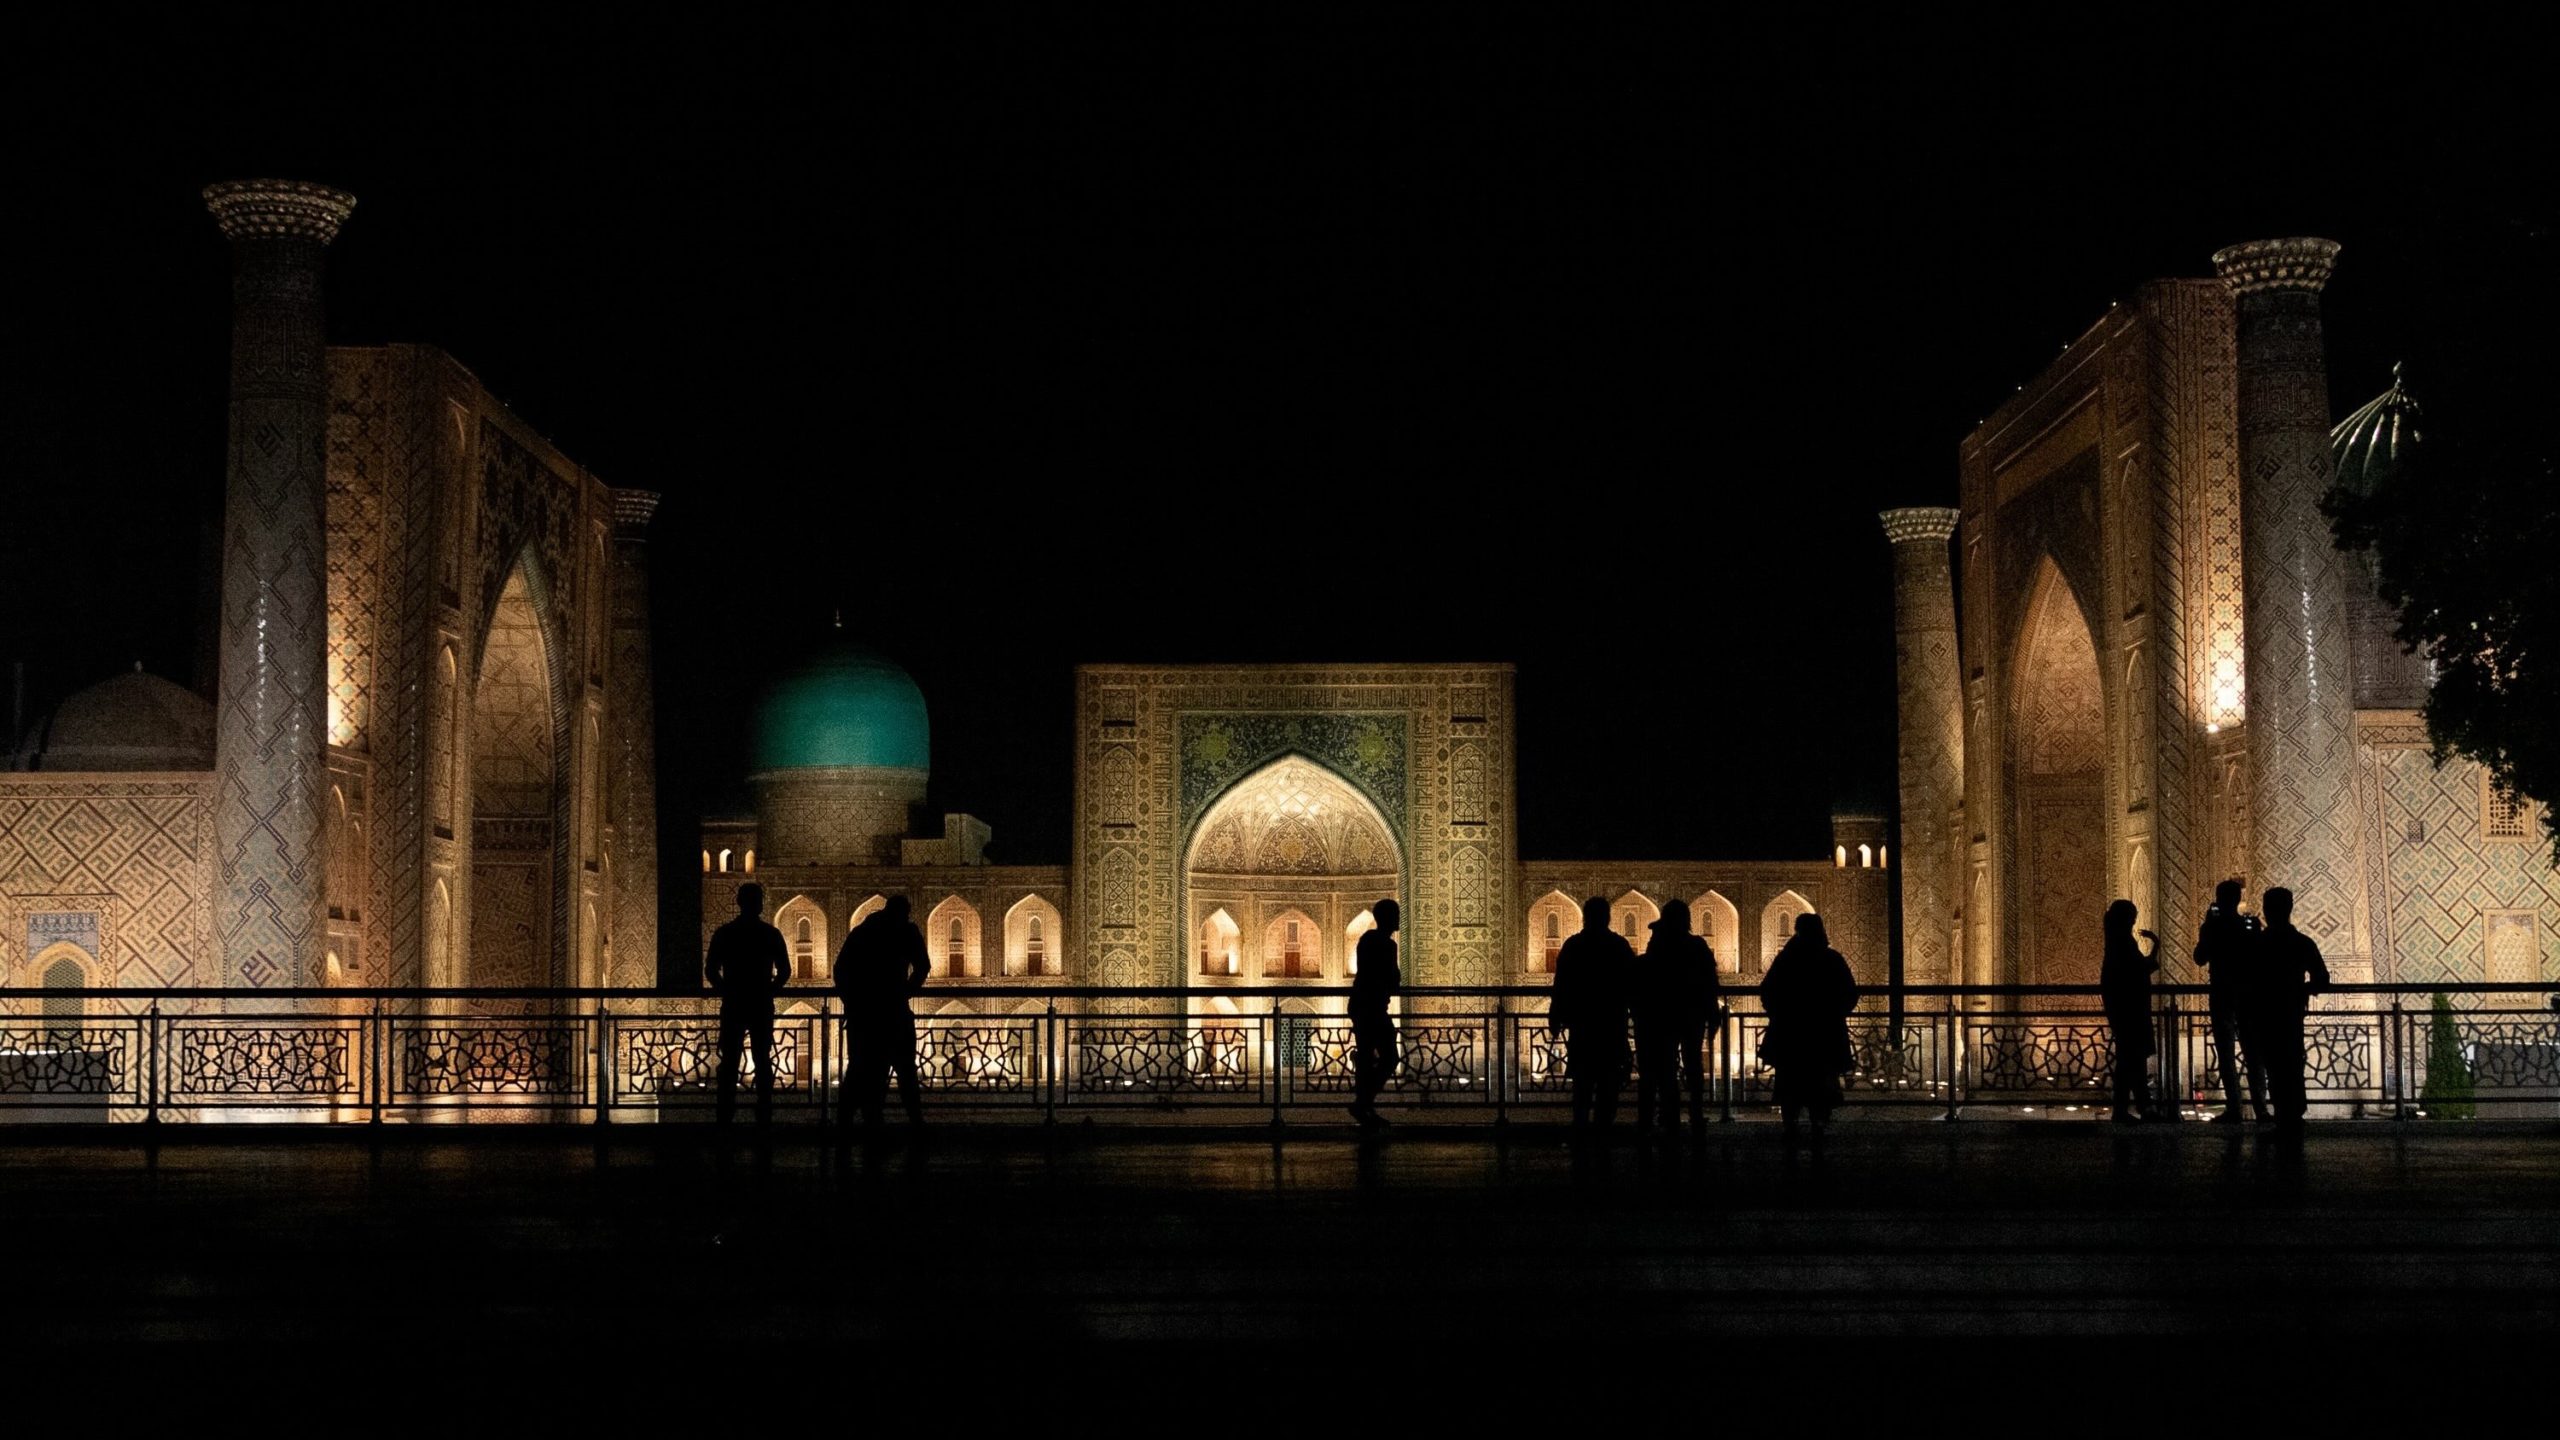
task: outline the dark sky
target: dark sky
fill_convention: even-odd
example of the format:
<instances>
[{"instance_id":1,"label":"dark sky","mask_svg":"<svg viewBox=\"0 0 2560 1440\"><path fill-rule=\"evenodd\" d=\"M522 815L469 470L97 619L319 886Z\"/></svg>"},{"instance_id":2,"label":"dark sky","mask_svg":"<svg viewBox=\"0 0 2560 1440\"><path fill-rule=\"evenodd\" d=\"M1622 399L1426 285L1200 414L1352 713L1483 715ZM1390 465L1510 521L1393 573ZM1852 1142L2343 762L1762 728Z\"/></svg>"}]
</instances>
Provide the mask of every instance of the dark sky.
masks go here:
<instances>
[{"instance_id":1,"label":"dark sky","mask_svg":"<svg viewBox=\"0 0 2560 1440\"><path fill-rule=\"evenodd\" d=\"M1071 665L1086 660L1495 659L1520 665L1523 851L1533 857L1814 854L1832 801L1890 803L1894 716L1883 504L1952 502L1961 435L2124 293L2241 238L2318 232L2346 243L2328 314L2340 405L2378 391L2393 357L2458 369L2500 319L2500 255L2550 235L2554 137L2539 43L2407 5L2387 9L2085 13L2050 31L1837 13L1788 31L1701 6L1695 23L1535 31L1450 10L1440 20L1015 18L947 29L805 28L775 17L627 27L442 10L413 29L365 32L348 18L169 21L143 10L22 34L6 106L14 248L0 659L25 659L37 703L137 660L182 680L194 664L200 541L222 492L227 256L195 193L208 180L274 174L338 183L362 199L330 262L332 339L435 342L608 482L660 489L661 730L670 818L733 802L752 692L834 609L918 676L934 711L935 802L989 818L1003 859L1065 857Z\"/></svg>"}]
</instances>

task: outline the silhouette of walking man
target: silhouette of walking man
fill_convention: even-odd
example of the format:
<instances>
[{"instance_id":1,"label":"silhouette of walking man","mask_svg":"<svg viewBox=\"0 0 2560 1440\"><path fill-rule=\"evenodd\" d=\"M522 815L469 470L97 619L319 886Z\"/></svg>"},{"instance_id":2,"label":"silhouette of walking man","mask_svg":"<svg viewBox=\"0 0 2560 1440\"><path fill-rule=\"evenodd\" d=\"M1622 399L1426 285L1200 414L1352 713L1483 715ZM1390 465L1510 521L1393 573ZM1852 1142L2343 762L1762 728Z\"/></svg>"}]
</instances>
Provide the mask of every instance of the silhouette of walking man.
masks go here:
<instances>
[{"instance_id":1,"label":"silhouette of walking man","mask_svg":"<svg viewBox=\"0 0 2560 1440\"><path fill-rule=\"evenodd\" d=\"M2103 916L2104 948L2100 980L2102 1003L2114 1046L2112 1119L2118 1123L2151 1119L2146 1080L2147 1062L2155 1049L2152 1036L2151 977L2160 968L2156 957L2157 935L2148 930L2135 930L2138 907L2128 899L2117 899L2110 904ZM2137 933L2152 944L2147 948L2136 941Z\"/></svg>"},{"instance_id":2,"label":"silhouette of walking man","mask_svg":"<svg viewBox=\"0 0 2560 1440\"><path fill-rule=\"evenodd\" d=\"M2263 907L2267 924L2250 967L2242 1017L2243 1042L2256 1066L2264 1069L2277 1124L2287 1129L2301 1126L2307 1113L2304 1030L2309 997L2332 983L2317 943L2292 925L2294 897L2289 888L2273 887L2264 892Z\"/></svg>"},{"instance_id":3,"label":"silhouette of walking man","mask_svg":"<svg viewBox=\"0 0 2560 1440\"><path fill-rule=\"evenodd\" d=\"M846 1140L858 1105L864 1129L878 1133L890 1070L895 1070L909 1126L923 1124L916 1052L916 1029L908 1000L922 988L930 971L929 954L920 931L910 920L911 906L906 896L894 896L849 932L835 963L832 979L844 1005L847 1065L842 1109Z\"/></svg>"},{"instance_id":4,"label":"silhouette of walking man","mask_svg":"<svg viewBox=\"0 0 2560 1440\"><path fill-rule=\"evenodd\" d=\"M1634 1012L1637 1046L1639 1134L1651 1130L1658 1103L1662 1132L1667 1136L1678 1133L1678 1082L1685 1068L1692 1128L1703 1126L1705 1031L1721 1011L1716 957L1704 938L1691 932L1688 903L1675 899L1665 902L1660 919L1651 924L1652 938L1637 964Z\"/></svg>"},{"instance_id":5,"label":"silhouette of walking man","mask_svg":"<svg viewBox=\"0 0 2560 1440\"><path fill-rule=\"evenodd\" d=\"M2245 1065L2248 1081L2248 1098L2260 1120L2269 1119L2264 1057L2251 1050L2243 1057L2245 1041L2241 1025L2251 954L2261 935L2257 918L2241 914L2242 882L2229 878L2216 885L2215 899L2201 923L2192 958L2208 974L2210 1023L2226 1106L2214 1123L2238 1123L2243 1119L2241 1077Z\"/></svg>"},{"instance_id":6,"label":"silhouette of walking man","mask_svg":"<svg viewBox=\"0 0 2560 1440\"><path fill-rule=\"evenodd\" d=\"M1827 945L1827 928L1818 913L1800 916L1795 931L1771 963L1759 989L1768 1024L1760 1045L1760 1057L1774 1070L1774 1086L1788 1140L1796 1137L1799 1113L1810 1108L1815 1136L1823 1134L1833 1107L1843 1099L1839 1076L1855 1065L1845 1018L1854 1010L1857 997L1854 977L1844 957Z\"/></svg>"},{"instance_id":7,"label":"silhouette of walking man","mask_svg":"<svg viewBox=\"0 0 2560 1440\"><path fill-rule=\"evenodd\" d=\"M717 1121L724 1131L733 1120L739 1064L745 1043L752 1040L756 1068L757 1120L760 1129L770 1124L774 1073L773 1062L774 998L790 977L790 956L781 932L761 918L764 898L762 886L751 881L739 887L736 898L739 914L715 930L708 947L704 967L707 984L720 996L716 1106Z\"/></svg>"},{"instance_id":8,"label":"silhouette of walking man","mask_svg":"<svg viewBox=\"0 0 2560 1440\"><path fill-rule=\"evenodd\" d=\"M1612 1124L1628 1064L1627 1048L1628 1010L1636 960L1630 943L1610 929L1607 901L1595 895L1582 904L1582 928L1562 944L1556 958L1549 1013L1550 1029L1568 1036L1567 1064L1572 1086L1572 1123L1577 1134L1589 1135Z\"/></svg>"},{"instance_id":9,"label":"silhouette of walking man","mask_svg":"<svg viewBox=\"0 0 2560 1440\"><path fill-rule=\"evenodd\" d=\"M1402 990L1396 936L1400 928L1400 906L1395 899L1381 899L1373 908L1374 927L1362 936L1355 950L1356 968L1348 1007L1352 1025L1355 1098L1348 1110L1365 1131L1382 1129L1389 1123L1376 1111L1374 1101L1389 1081L1399 1061L1397 1029L1389 1013L1389 1001Z\"/></svg>"}]
</instances>

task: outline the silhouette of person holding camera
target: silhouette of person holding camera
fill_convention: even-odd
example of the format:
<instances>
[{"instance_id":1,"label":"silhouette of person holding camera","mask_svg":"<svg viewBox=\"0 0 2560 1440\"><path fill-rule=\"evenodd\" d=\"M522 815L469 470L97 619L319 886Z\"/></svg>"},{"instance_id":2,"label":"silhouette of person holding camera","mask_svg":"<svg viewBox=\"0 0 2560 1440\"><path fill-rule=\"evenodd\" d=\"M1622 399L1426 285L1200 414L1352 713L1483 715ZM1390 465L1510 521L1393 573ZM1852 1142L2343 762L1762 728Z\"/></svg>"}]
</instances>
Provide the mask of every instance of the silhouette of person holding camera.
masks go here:
<instances>
[{"instance_id":1,"label":"silhouette of person holding camera","mask_svg":"<svg viewBox=\"0 0 2560 1440\"><path fill-rule=\"evenodd\" d=\"M2245 1054L2241 1022L2253 953L2263 931L2255 917L2240 913L2243 885L2237 878L2218 883L2215 898L2200 925L2192 958L2208 977L2211 1032L2217 1055L2225 1107L2214 1123L2240 1123L2243 1118L2241 1076L2246 1067L2249 1100L2261 1122L2269 1118L2264 1057L2254 1052Z\"/></svg>"},{"instance_id":2,"label":"silhouette of person holding camera","mask_svg":"<svg viewBox=\"0 0 2560 1440\"><path fill-rule=\"evenodd\" d=\"M2152 976L2159 970L2156 933L2135 929L2138 909L2130 899L2116 899L2103 914L2104 948L2100 979L2102 1002L2114 1047L2112 1119L2117 1122L2133 1122L2151 1118L2147 1084L2147 1062L2155 1051L2152 1029ZM2151 942L2147 947L2136 940L2137 935Z\"/></svg>"}]
</instances>

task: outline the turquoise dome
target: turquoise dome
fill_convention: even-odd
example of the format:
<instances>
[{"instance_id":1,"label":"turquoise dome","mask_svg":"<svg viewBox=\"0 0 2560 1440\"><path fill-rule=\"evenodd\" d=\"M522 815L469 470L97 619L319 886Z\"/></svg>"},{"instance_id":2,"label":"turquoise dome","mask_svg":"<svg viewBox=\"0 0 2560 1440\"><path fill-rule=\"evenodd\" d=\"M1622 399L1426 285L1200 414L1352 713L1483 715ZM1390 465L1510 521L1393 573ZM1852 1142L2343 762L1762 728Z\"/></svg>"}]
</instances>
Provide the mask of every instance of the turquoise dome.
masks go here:
<instances>
[{"instance_id":1,"label":"turquoise dome","mask_svg":"<svg viewBox=\"0 0 2560 1440\"><path fill-rule=\"evenodd\" d=\"M925 699L912 678L892 661L849 641L839 640L821 649L799 671L770 690L758 715L752 752L755 771L844 767L886 767L929 770L929 729Z\"/></svg>"}]
</instances>

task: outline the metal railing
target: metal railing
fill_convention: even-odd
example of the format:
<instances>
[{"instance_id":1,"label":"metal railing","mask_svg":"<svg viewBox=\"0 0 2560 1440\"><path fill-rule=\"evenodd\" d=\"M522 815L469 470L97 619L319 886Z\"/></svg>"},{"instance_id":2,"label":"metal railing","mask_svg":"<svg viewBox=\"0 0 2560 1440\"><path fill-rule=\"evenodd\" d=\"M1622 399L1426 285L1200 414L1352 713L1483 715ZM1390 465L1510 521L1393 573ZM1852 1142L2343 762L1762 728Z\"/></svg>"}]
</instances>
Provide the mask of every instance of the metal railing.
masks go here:
<instances>
[{"instance_id":1,"label":"metal railing","mask_svg":"<svg viewBox=\"0 0 2560 1440\"><path fill-rule=\"evenodd\" d=\"M0 1124L43 1120L387 1122L574 1120L593 1124L711 1117L720 1025L716 996L641 990L0 990ZM1351 1036L1341 988L1118 989L1008 984L931 986L922 1008L963 1001L971 1012L918 1014L918 1059L928 1107L937 1116L1023 1119L1161 1114L1273 1122L1339 1109L1352 1092ZM2109 1104L2115 1047L2092 987L1923 987L1867 992L1849 1024L1855 1067L1843 1080L1847 1104L1896 1115L1956 1118L1970 1109L2065 1115ZM2317 1116L2560 1115L2560 1015L2547 994L2504 986L2365 986L2328 990L2305 1024L2307 1094ZM1400 1063L1382 1101L1437 1118L1503 1121L1570 1102L1570 1055L1547 1026L1545 986L1409 988L1400 1002ZM840 1006L830 990L783 991L773 1037L777 1118L826 1121L839 1111L846 1050ZM2155 1107L2200 1110L2222 1104L2215 1032L2201 987L2156 990L2154 1050L2145 1081ZM1707 1034L1707 1104L1720 1120L1768 1113L1772 1076L1758 1058L1766 1023L1753 988L1727 987L1728 1016ZM742 1064L740 1107L754 1103L752 1056Z\"/></svg>"}]
</instances>

